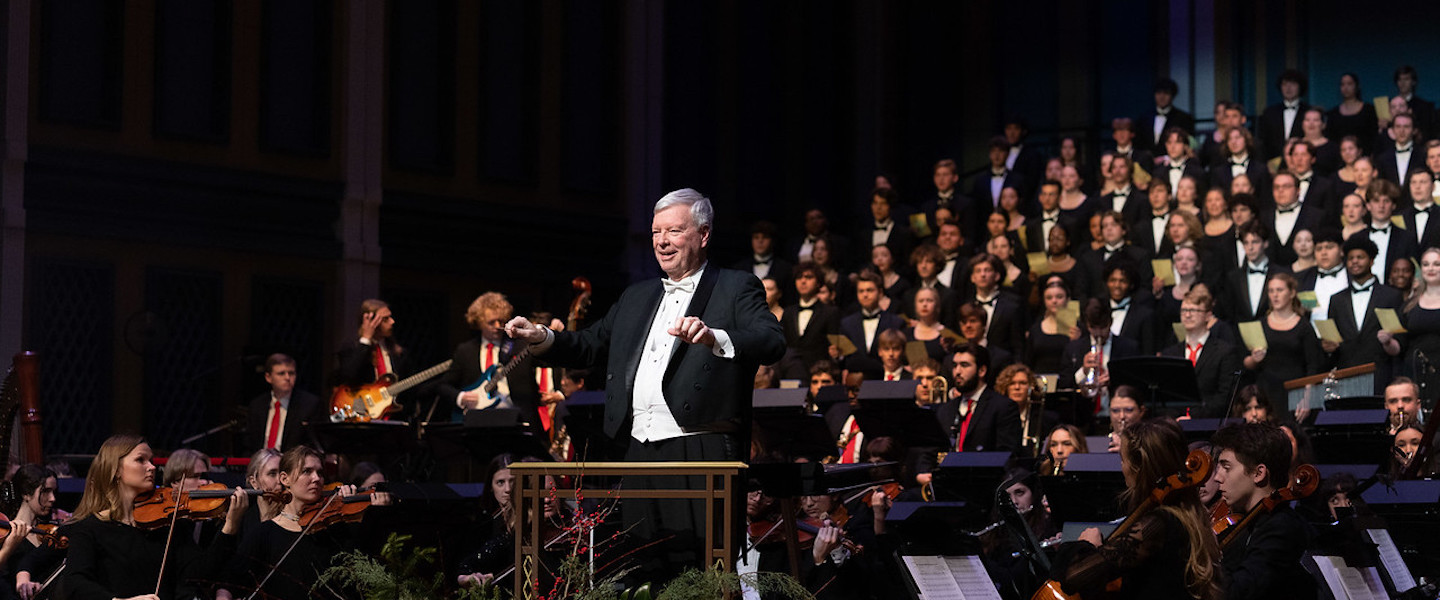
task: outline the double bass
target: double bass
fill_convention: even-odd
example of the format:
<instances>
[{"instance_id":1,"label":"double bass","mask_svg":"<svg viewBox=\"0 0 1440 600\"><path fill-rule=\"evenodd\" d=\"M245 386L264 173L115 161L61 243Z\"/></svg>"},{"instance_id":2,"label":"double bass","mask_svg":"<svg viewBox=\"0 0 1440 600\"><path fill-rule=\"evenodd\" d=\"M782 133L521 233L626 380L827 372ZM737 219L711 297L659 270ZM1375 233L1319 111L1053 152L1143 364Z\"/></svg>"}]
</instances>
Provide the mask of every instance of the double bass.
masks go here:
<instances>
[{"instance_id":1,"label":"double bass","mask_svg":"<svg viewBox=\"0 0 1440 600\"><path fill-rule=\"evenodd\" d=\"M1138 518L1161 505L1172 492L1200 485L1210 473L1211 458L1208 452L1201 450L1192 450L1188 454L1180 472L1171 475L1157 485L1109 536L1107 540L1125 534ZM1032 600L1080 600L1081 596L1077 594L1068 594L1063 591L1059 581L1049 580L1032 596ZM1117 579L1110 583L1107 589L1118 589L1121 580Z\"/></svg>"}]
</instances>

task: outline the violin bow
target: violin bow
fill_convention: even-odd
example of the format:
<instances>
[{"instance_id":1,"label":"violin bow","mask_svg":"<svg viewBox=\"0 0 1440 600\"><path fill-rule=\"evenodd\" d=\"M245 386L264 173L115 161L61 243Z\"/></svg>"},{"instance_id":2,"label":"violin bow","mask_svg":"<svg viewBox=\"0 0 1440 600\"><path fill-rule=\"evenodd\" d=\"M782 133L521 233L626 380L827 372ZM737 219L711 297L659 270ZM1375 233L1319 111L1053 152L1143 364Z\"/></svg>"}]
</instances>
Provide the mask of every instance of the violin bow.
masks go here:
<instances>
[{"instance_id":1,"label":"violin bow","mask_svg":"<svg viewBox=\"0 0 1440 600\"><path fill-rule=\"evenodd\" d=\"M181 511L180 499L182 496L181 487L184 485L183 480L180 484L173 488L175 507L172 513L171 523L168 529L166 542L164 550L162 554L162 560L159 573L157 577L155 593L158 597L162 585L165 568L168 561L168 555L174 536L175 527L178 522L178 516Z\"/></svg>"},{"instance_id":2,"label":"violin bow","mask_svg":"<svg viewBox=\"0 0 1440 600\"><path fill-rule=\"evenodd\" d=\"M246 600L253 600L273 575L277 572L278 568L291 553L298 544L316 523L320 514L340 495L334 494L329 497L321 508L317 510L315 515L290 545L282 556L276 562L267 573L265 577L258 583Z\"/></svg>"}]
</instances>

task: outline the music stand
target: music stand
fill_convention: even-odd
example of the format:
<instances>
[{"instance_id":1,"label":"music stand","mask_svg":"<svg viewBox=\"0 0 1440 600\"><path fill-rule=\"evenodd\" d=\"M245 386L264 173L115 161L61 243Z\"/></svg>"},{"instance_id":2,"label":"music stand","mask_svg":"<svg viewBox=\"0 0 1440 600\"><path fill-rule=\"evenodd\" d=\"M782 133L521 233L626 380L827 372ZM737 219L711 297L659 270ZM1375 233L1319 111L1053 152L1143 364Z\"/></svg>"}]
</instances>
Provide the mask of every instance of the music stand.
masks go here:
<instances>
[{"instance_id":1,"label":"music stand","mask_svg":"<svg viewBox=\"0 0 1440 600\"><path fill-rule=\"evenodd\" d=\"M978 537L970 533L967 525L976 509L961 501L937 501L933 502L895 502L886 515L886 528L897 533L897 539L902 540L901 555L968 555L979 554L981 550Z\"/></svg>"},{"instance_id":2,"label":"music stand","mask_svg":"<svg viewBox=\"0 0 1440 600\"><path fill-rule=\"evenodd\" d=\"M1041 476L1041 484L1050 503L1053 518L1058 525L1074 521L1091 522L1108 521L1123 515L1116 500L1120 492L1126 489L1119 455L1112 453L1075 453L1067 459L1064 473L1059 476Z\"/></svg>"},{"instance_id":3,"label":"music stand","mask_svg":"<svg viewBox=\"0 0 1440 600\"><path fill-rule=\"evenodd\" d=\"M817 412L824 413L831 405L849 401L849 392L843 384L833 384L835 385L823 386L817 391L813 400L818 409Z\"/></svg>"},{"instance_id":4,"label":"music stand","mask_svg":"<svg viewBox=\"0 0 1440 600\"><path fill-rule=\"evenodd\" d=\"M1312 445L1318 461L1332 463L1359 463L1382 464L1389 458L1392 445L1388 429L1389 412L1382 408L1362 410L1328 410L1317 412L1311 433Z\"/></svg>"},{"instance_id":5,"label":"music stand","mask_svg":"<svg viewBox=\"0 0 1440 600\"><path fill-rule=\"evenodd\" d=\"M753 416L754 434L761 447L768 451L778 453L790 461L797 457L807 457L815 459L836 454L836 440L832 436L824 417L797 412L770 410L755 410Z\"/></svg>"},{"instance_id":6,"label":"music stand","mask_svg":"<svg viewBox=\"0 0 1440 600\"><path fill-rule=\"evenodd\" d=\"M1216 431L1226 425L1245 422L1243 418L1232 418L1228 419L1216 418L1194 418L1176 421L1184 431L1187 442L1206 441L1210 440Z\"/></svg>"},{"instance_id":7,"label":"music stand","mask_svg":"<svg viewBox=\"0 0 1440 600\"><path fill-rule=\"evenodd\" d=\"M603 427L606 395L604 390L593 391L586 390L574 392L565 402L566 414L564 420L567 434L571 438L576 460L595 462L621 458L613 450L609 437L605 435Z\"/></svg>"},{"instance_id":8,"label":"music stand","mask_svg":"<svg viewBox=\"0 0 1440 600\"><path fill-rule=\"evenodd\" d=\"M756 412L765 411L804 412L808 390L799 388L783 389L770 388L768 389L755 389L752 394L752 407Z\"/></svg>"},{"instance_id":9,"label":"music stand","mask_svg":"<svg viewBox=\"0 0 1440 600\"><path fill-rule=\"evenodd\" d=\"M319 422L311 424L311 429L326 452L340 454L375 455L408 453L413 447L414 441L409 423L402 421L383 421L377 420L366 422Z\"/></svg>"},{"instance_id":10,"label":"music stand","mask_svg":"<svg viewBox=\"0 0 1440 600\"><path fill-rule=\"evenodd\" d=\"M1108 365L1111 394L1119 385L1129 385L1149 392L1146 401L1151 407L1151 414L1172 408L1176 409L1175 414L1186 408L1199 407L1202 403L1193 366L1187 359L1175 357L1146 357L1142 356L1111 360Z\"/></svg>"}]
</instances>

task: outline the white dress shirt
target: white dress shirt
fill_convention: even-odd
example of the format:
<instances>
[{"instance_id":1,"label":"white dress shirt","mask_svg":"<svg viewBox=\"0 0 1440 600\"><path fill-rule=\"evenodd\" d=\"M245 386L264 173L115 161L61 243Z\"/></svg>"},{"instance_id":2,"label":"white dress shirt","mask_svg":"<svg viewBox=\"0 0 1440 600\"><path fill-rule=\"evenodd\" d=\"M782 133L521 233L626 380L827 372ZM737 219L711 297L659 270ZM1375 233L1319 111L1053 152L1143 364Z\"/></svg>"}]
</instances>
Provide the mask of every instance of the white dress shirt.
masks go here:
<instances>
[{"instance_id":1,"label":"white dress shirt","mask_svg":"<svg viewBox=\"0 0 1440 600\"><path fill-rule=\"evenodd\" d=\"M1112 211L1119 213L1123 213L1123 209L1129 198L1134 192L1129 184L1113 192L1112 199Z\"/></svg>"},{"instance_id":2,"label":"white dress shirt","mask_svg":"<svg viewBox=\"0 0 1440 600\"><path fill-rule=\"evenodd\" d=\"M1059 215L1061 211L1057 208L1056 210L1049 212L1042 212L1042 232L1041 230L1042 237L1040 246L1042 250L1048 253L1049 241L1050 233L1057 224Z\"/></svg>"},{"instance_id":3,"label":"white dress shirt","mask_svg":"<svg viewBox=\"0 0 1440 600\"><path fill-rule=\"evenodd\" d=\"M1396 164L1398 176L1401 178L1401 184L1404 185L1406 177L1412 157L1414 144L1413 142L1403 147L1397 145L1395 155Z\"/></svg>"},{"instance_id":4,"label":"white dress shirt","mask_svg":"<svg viewBox=\"0 0 1440 600\"><path fill-rule=\"evenodd\" d=\"M1282 246L1288 244L1299 216L1301 207L1299 201L1290 207L1281 207L1277 206L1275 210L1275 234L1277 239Z\"/></svg>"},{"instance_id":5,"label":"white dress shirt","mask_svg":"<svg viewBox=\"0 0 1440 600\"><path fill-rule=\"evenodd\" d=\"M888 219L883 222L873 223L874 229L872 232L872 247L885 244L894 228L894 219Z\"/></svg>"},{"instance_id":6,"label":"white dress shirt","mask_svg":"<svg viewBox=\"0 0 1440 600\"><path fill-rule=\"evenodd\" d=\"M1300 102L1297 100L1283 101L1283 121L1284 127L1283 136L1287 138L1289 137L1296 119Z\"/></svg>"},{"instance_id":7,"label":"white dress shirt","mask_svg":"<svg viewBox=\"0 0 1440 600\"><path fill-rule=\"evenodd\" d=\"M1016 161L1017 161L1019 155L1023 148L1023 144L1017 144L1009 148L1005 162L1005 166L1007 170L1014 170Z\"/></svg>"},{"instance_id":8,"label":"white dress shirt","mask_svg":"<svg viewBox=\"0 0 1440 600\"><path fill-rule=\"evenodd\" d=\"M1150 249L1151 254L1158 254L1159 250L1165 239L1166 229L1171 213L1167 211L1166 213L1159 215L1152 214L1150 221L1150 225L1152 230L1152 238L1154 247Z\"/></svg>"},{"instance_id":9,"label":"white dress shirt","mask_svg":"<svg viewBox=\"0 0 1440 600\"><path fill-rule=\"evenodd\" d=\"M802 300L798 303L799 309L797 312L797 319L798 333L803 336L813 315L815 306L818 300L812 299L808 304Z\"/></svg>"},{"instance_id":10,"label":"white dress shirt","mask_svg":"<svg viewBox=\"0 0 1440 600\"><path fill-rule=\"evenodd\" d=\"M818 239L817 237L807 236L802 243L796 257L802 263L812 261L812 255L815 243Z\"/></svg>"},{"instance_id":11,"label":"white dress shirt","mask_svg":"<svg viewBox=\"0 0 1440 600\"><path fill-rule=\"evenodd\" d=\"M949 288L953 288L952 282L958 261L958 253L953 256L947 256L945 264L937 276L937 280Z\"/></svg>"},{"instance_id":12,"label":"white dress shirt","mask_svg":"<svg viewBox=\"0 0 1440 600\"><path fill-rule=\"evenodd\" d=\"M1230 159L1230 167L1232 179L1239 176L1247 173L1249 161L1248 153L1233 155Z\"/></svg>"},{"instance_id":13,"label":"white dress shirt","mask_svg":"<svg viewBox=\"0 0 1440 600\"><path fill-rule=\"evenodd\" d=\"M1314 289L1317 299L1318 306L1311 312L1312 322L1329 318L1328 311L1328 306L1332 296L1348 286L1348 278L1343 265L1338 265L1330 272L1334 274L1327 275L1325 270L1317 268L1317 275Z\"/></svg>"},{"instance_id":14,"label":"white dress shirt","mask_svg":"<svg viewBox=\"0 0 1440 600\"><path fill-rule=\"evenodd\" d=\"M1252 316L1259 317L1258 311L1261 299L1265 296L1265 288L1266 272L1268 268L1268 258L1263 257L1260 263L1247 263L1246 268L1247 290L1249 295L1248 299Z\"/></svg>"},{"instance_id":15,"label":"white dress shirt","mask_svg":"<svg viewBox=\"0 0 1440 600\"><path fill-rule=\"evenodd\" d=\"M1184 176L1184 169L1189 159L1183 159L1177 163L1171 163L1168 170L1168 178L1172 192L1178 189L1179 180Z\"/></svg>"},{"instance_id":16,"label":"white dress shirt","mask_svg":"<svg viewBox=\"0 0 1440 600\"><path fill-rule=\"evenodd\" d=\"M1110 329L1112 335L1120 335L1120 332L1123 328L1131 303L1130 297L1117 302L1113 300L1109 301L1112 312L1112 324Z\"/></svg>"},{"instance_id":17,"label":"white dress shirt","mask_svg":"<svg viewBox=\"0 0 1440 600\"><path fill-rule=\"evenodd\" d=\"M1415 230L1414 235L1417 240L1423 240L1426 229L1428 227L1429 209L1435 206L1435 202L1428 202L1422 206L1419 204L1414 204L1414 208L1416 212L1414 216L1415 222ZM1440 186L1436 186L1439 190Z\"/></svg>"},{"instance_id":18,"label":"white dress shirt","mask_svg":"<svg viewBox=\"0 0 1440 600\"><path fill-rule=\"evenodd\" d=\"M994 171L991 172L990 186L992 207L998 206L1000 196L1003 189L1006 177L1010 171L1006 170L998 173Z\"/></svg>"},{"instance_id":19,"label":"white dress shirt","mask_svg":"<svg viewBox=\"0 0 1440 600\"><path fill-rule=\"evenodd\" d=\"M270 406L266 416L266 423L263 441L268 441L271 434L271 424L275 422L275 401L280 402L279 417L280 432L276 435L275 448L278 449L283 448L284 438L285 433L284 424L288 415L288 409L291 397L277 398L272 390Z\"/></svg>"},{"instance_id":20,"label":"white dress shirt","mask_svg":"<svg viewBox=\"0 0 1440 600\"><path fill-rule=\"evenodd\" d=\"M1314 175L1313 171L1301 174L1296 174L1296 179L1298 187L1298 201L1303 204L1307 197Z\"/></svg>"},{"instance_id":21,"label":"white dress shirt","mask_svg":"<svg viewBox=\"0 0 1440 600\"><path fill-rule=\"evenodd\" d=\"M1153 119L1153 140L1156 145L1162 144L1161 138L1168 120L1168 114L1172 107L1161 108L1157 107L1155 116Z\"/></svg>"},{"instance_id":22,"label":"white dress shirt","mask_svg":"<svg viewBox=\"0 0 1440 600\"><path fill-rule=\"evenodd\" d=\"M752 255L752 273L759 279L763 280L769 275L774 261L774 255L772 254L763 256L759 255Z\"/></svg>"},{"instance_id":23,"label":"white dress shirt","mask_svg":"<svg viewBox=\"0 0 1440 600\"><path fill-rule=\"evenodd\" d=\"M868 352L873 345L878 326L880 310L878 308L872 313L862 310L861 314L862 318L861 322L865 346L859 350L862 352Z\"/></svg>"},{"instance_id":24,"label":"white dress shirt","mask_svg":"<svg viewBox=\"0 0 1440 600\"><path fill-rule=\"evenodd\" d=\"M1368 237L1377 245L1378 253L1372 265L1372 272L1377 277L1383 279L1388 262L1388 248L1390 239L1395 226L1390 222L1376 223L1372 221Z\"/></svg>"},{"instance_id":25,"label":"white dress shirt","mask_svg":"<svg viewBox=\"0 0 1440 600\"><path fill-rule=\"evenodd\" d=\"M1372 276L1363 284L1351 283L1352 306L1355 325L1358 330L1364 327L1365 317L1367 314L1374 287L1379 279Z\"/></svg>"}]
</instances>

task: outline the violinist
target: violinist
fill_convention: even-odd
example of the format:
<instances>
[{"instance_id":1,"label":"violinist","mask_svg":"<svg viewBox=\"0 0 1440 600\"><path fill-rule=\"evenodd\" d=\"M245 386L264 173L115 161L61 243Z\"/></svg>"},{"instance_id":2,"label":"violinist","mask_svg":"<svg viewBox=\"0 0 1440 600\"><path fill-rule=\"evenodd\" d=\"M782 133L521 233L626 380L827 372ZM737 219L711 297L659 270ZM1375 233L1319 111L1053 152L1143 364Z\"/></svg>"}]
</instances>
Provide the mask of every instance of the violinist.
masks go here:
<instances>
[{"instance_id":1,"label":"violinist","mask_svg":"<svg viewBox=\"0 0 1440 600\"><path fill-rule=\"evenodd\" d=\"M174 451L169 457L163 470L163 477L161 485L165 487L177 487L187 490L194 489L210 483L207 476L210 466L210 458L203 453L192 449L185 448Z\"/></svg>"},{"instance_id":2,"label":"violinist","mask_svg":"<svg viewBox=\"0 0 1440 600\"><path fill-rule=\"evenodd\" d=\"M1082 541L1063 544L1051 572L1066 594L1079 593L1086 597L1103 591L1115 579L1122 578L1117 598L1193 598L1199 600L1221 599L1218 544L1201 507L1197 491L1191 487L1171 490L1159 506L1137 516L1124 533L1102 541L1098 528L1086 529L1080 536ZM1160 482L1182 470L1187 452L1183 431L1173 420L1132 422L1119 433L1119 451L1126 488L1121 498L1132 511L1155 492Z\"/></svg>"},{"instance_id":3,"label":"violinist","mask_svg":"<svg viewBox=\"0 0 1440 600\"><path fill-rule=\"evenodd\" d=\"M458 568L457 583L463 587L499 582L514 563L514 507L512 499L516 479L508 467L515 462L539 462L532 457L518 458L508 452L495 457L487 466L485 477L485 491L480 500L482 516L475 532L485 541L475 549L467 551ZM546 527L542 527L542 535L547 542L554 538L555 530L561 529L561 514L559 501L552 495L545 500L544 516L548 522ZM547 476L547 486L554 483Z\"/></svg>"},{"instance_id":4,"label":"violinist","mask_svg":"<svg viewBox=\"0 0 1440 600\"><path fill-rule=\"evenodd\" d=\"M29 573L25 574L24 582L19 581L18 566L23 558L46 543L37 530L32 534L32 527L49 520L54 507L57 479L50 470L36 464L28 464L19 468L7 481L0 485L0 512L11 516L9 533L0 546L0 561L7 575L11 575L16 584L16 591L25 586L32 593L37 584L30 581ZM11 598L13 594L5 592L0 597Z\"/></svg>"},{"instance_id":5,"label":"violinist","mask_svg":"<svg viewBox=\"0 0 1440 600\"><path fill-rule=\"evenodd\" d=\"M246 590L257 589L271 598L308 598L311 584L331 563L334 556L354 546L348 524L328 525L321 514L355 493L352 486L341 486L330 495L323 492L323 454L309 446L299 445L284 452L279 460L279 482L283 490L290 494L290 501L281 508L276 516L247 531L238 548L231 580L235 587Z\"/></svg>"},{"instance_id":6,"label":"violinist","mask_svg":"<svg viewBox=\"0 0 1440 600\"><path fill-rule=\"evenodd\" d=\"M1315 598L1314 582L1301 567L1301 558L1313 535L1307 523L1284 501L1265 514L1256 516L1248 527L1234 534L1240 536L1225 549L1223 561L1227 598L1234 600L1258 599ZM1225 427L1215 434L1212 443L1218 452L1214 472L1221 494L1233 511L1248 514L1276 491L1288 485L1292 448L1289 439L1277 425L1263 423L1244 423Z\"/></svg>"},{"instance_id":7,"label":"violinist","mask_svg":"<svg viewBox=\"0 0 1440 600\"><path fill-rule=\"evenodd\" d=\"M262 522L267 521L277 516L283 507L278 496L283 490L280 480L280 466L281 452L272 448L262 448L252 455L246 473L246 483L249 488L268 494L255 497L256 511L247 511L247 517L244 524L244 532L253 530Z\"/></svg>"},{"instance_id":8,"label":"violinist","mask_svg":"<svg viewBox=\"0 0 1440 600\"><path fill-rule=\"evenodd\" d=\"M58 582L58 597L62 600L138 599L159 600L181 597L200 592L199 582L212 581L215 569L233 550L241 516L248 505L248 497L238 489L230 498L222 529L211 546L202 552L187 535L169 535L169 516L155 529L141 529L149 515L136 514L136 498L168 491L156 489L152 448L139 436L116 435L104 441L89 469L82 498L65 530L69 544L65 574Z\"/></svg>"}]
</instances>

